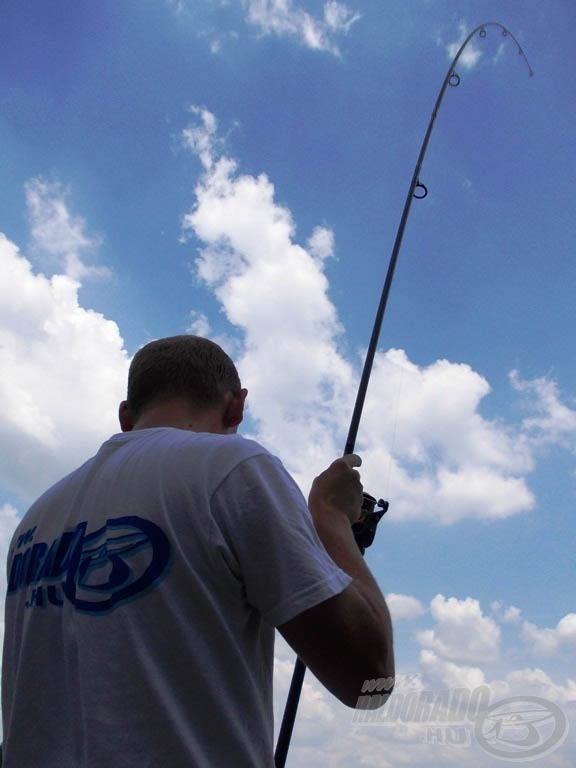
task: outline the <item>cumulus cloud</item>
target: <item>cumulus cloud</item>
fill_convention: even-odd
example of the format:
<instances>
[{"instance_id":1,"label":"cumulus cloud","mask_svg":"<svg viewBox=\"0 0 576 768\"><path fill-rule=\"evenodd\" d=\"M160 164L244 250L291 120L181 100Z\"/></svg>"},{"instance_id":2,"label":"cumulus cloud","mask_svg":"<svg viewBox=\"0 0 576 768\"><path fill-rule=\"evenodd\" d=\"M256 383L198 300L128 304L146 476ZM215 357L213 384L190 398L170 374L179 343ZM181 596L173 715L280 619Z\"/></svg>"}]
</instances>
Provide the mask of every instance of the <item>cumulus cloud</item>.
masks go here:
<instances>
[{"instance_id":1,"label":"cumulus cloud","mask_svg":"<svg viewBox=\"0 0 576 768\"><path fill-rule=\"evenodd\" d=\"M342 413L349 402L353 383L353 370L338 348L342 331L335 308L328 297L328 283L321 264L332 249L332 236L326 228L316 228L310 236L308 249L295 241L295 226L290 211L275 202L273 185L264 173L257 177L239 174L235 161L220 155L215 120L206 110L197 110L198 123L184 133L184 141L201 159L206 171L196 189L196 203L183 222L185 232L195 235L203 244L196 262L196 275L218 298L229 321L243 336L243 345L238 361L240 372L250 391L250 414L257 427L259 437L285 458L292 471L305 483L311 466L320 469L327 456L338 455L334 414Z\"/></svg>"},{"instance_id":2,"label":"cumulus cloud","mask_svg":"<svg viewBox=\"0 0 576 768\"><path fill-rule=\"evenodd\" d=\"M420 661L421 669L427 684L434 688L458 689L463 688L471 690L479 686L486 685L486 677L481 667L466 665L460 665L442 658L432 650L422 650L420 654Z\"/></svg>"},{"instance_id":3,"label":"cumulus cloud","mask_svg":"<svg viewBox=\"0 0 576 768\"><path fill-rule=\"evenodd\" d=\"M32 181L27 187L33 236L43 251L62 258L62 271L49 276L36 271L31 261L22 255L16 245L0 233L0 368L0 399L3 415L0 421L0 442L3 446L3 460L0 464L0 484L28 501L90 454L103 438L116 429L116 406L123 393L128 360L117 325L93 310L84 308L79 304L80 275L87 275L81 257L85 249L94 245L83 233L83 225L71 215L57 188Z\"/></svg>"},{"instance_id":4,"label":"cumulus cloud","mask_svg":"<svg viewBox=\"0 0 576 768\"><path fill-rule=\"evenodd\" d=\"M367 424L378 425L378 429L361 434L361 451L372 457L372 462L387 469L389 489L386 494L394 500L394 513L403 519L422 517L448 524L464 517L503 518L533 507L534 498L526 483L526 475L532 470L534 461L531 447L519 432L500 423L483 418L480 412L481 400L491 392L488 382L468 365L441 360L422 368L410 361L403 350L391 350L376 357L364 414Z\"/></svg>"},{"instance_id":5,"label":"cumulus cloud","mask_svg":"<svg viewBox=\"0 0 576 768\"><path fill-rule=\"evenodd\" d=\"M527 695L543 697L561 705L566 704L573 705L576 701L576 680L568 677L563 685L554 681L549 674L540 668L525 668L513 671L506 675L505 682L509 685L508 695Z\"/></svg>"},{"instance_id":6,"label":"cumulus cloud","mask_svg":"<svg viewBox=\"0 0 576 768\"><path fill-rule=\"evenodd\" d=\"M565 650L572 650L576 649L576 613L569 613L562 618L554 628L540 628L528 621L523 622L522 626L521 637L533 653L545 656L555 656Z\"/></svg>"},{"instance_id":7,"label":"cumulus cloud","mask_svg":"<svg viewBox=\"0 0 576 768\"><path fill-rule=\"evenodd\" d=\"M493 673L501 669L502 654L500 649L501 633L499 624L505 624L515 631L518 639L528 645L532 653L545 657L558 656L562 650L572 652L576 646L576 614L568 614L559 620L555 628L541 628L520 618L521 612L517 607L495 602L490 607L496 619L483 615L479 601L469 597L464 600L438 595L432 600L430 614L435 624L416 635L422 647L419 658L421 672L426 687L439 688L473 688L486 685L491 689L493 700L510 696L541 696L562 705L576 702L576 681L569 676L562 682L554 681L549 673L539 668L510 669L502 678ZM510 646L506 651L508 668L514 655ZM525 650L520 657L525 658Z\"/></svg>"},{"instance_id":8,"label":"cumulus cloud","mask_svg":"<svg viewBox=\"0 0 576 768\"><path fill-rule=\"evenodd\" d=\"M478 601L470 597L460 600L454 597L446 598L440 594L431 601L430 610L434 623L433 628L418 633L418 639L423 648L432 652L446 661L478 663L492 661L498 658L500 647L500 630L496 622L490 617L484 615Z\"/></svg>"},{"instance_id":9,"label":"cumulus cloud","mask_svg":"<svg viewBox=\"0 0 576 768\"><path fill-rule=\"evenodd\" d=\"M404 620L411 620L423 614L425 610L420 601L413 597L408 595L391 593L386 595L386 599L393 621Z\"/></svg>"}]
</instances>

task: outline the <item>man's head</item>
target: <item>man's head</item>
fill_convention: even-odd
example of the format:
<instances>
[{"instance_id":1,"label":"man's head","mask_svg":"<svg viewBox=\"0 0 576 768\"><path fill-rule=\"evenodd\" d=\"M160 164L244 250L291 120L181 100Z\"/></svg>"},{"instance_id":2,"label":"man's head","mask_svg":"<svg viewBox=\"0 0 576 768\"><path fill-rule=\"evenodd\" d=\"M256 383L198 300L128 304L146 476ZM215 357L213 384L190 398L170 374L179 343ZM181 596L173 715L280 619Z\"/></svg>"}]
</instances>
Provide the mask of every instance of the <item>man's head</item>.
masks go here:
<instances>
[{"instance_id":1,"label":"man's head","mask_svg":"<svg viewBox=\"0 0 576 768\"><path fill-rule=\"evenodd\" d=\"M123 430L127 431L140 426L159 426L160 422L175 418L177 412L179 422L184 417L188 428L193 428L199 419L206 423L206 416L222 418L221 431L234 431L242 419L244 402L247 392L242 389L238 373L232 361L220 346L207 339L191 335L180 335L157 340L149 343L140 349L133 358L129 371L127 400L120 405L120 420ZM189 425L191 413L196 417ZM215 425L220 426L217 418Z\"/></svg>"}]
</instances>

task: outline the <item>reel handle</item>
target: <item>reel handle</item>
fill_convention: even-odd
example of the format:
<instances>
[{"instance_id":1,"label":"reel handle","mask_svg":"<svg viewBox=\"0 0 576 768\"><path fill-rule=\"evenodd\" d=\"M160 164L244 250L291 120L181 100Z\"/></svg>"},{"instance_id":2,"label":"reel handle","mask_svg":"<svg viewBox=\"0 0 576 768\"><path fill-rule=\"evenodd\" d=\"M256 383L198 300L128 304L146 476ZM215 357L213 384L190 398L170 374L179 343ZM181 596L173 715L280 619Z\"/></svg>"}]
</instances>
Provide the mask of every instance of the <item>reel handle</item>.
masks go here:
<instances>
[{"instance_id":1,"label":"reel handle","mask_svg":"<svg viewBox=\"0 0 576 768\"><path fill-rule=\"evenodd\" d=\"M352 530L357 544L360 550L363 556L366 549L373 543L378 523L389 508L389 502L381 499L377 501L375 497L365 492L363 494L362 512L361 516L357 522L352 525Z\"/></svg>"}]
</instances>

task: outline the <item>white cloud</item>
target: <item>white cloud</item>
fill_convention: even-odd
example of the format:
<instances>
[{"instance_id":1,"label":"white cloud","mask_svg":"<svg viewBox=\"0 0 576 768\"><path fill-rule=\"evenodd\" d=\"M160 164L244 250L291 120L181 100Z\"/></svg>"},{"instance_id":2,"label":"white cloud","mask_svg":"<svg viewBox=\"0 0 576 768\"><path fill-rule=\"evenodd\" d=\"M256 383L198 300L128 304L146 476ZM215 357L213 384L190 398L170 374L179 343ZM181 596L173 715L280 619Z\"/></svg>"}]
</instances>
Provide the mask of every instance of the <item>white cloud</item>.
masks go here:
<instances>
[{"instance_id":1,"label":"white cloud","mask_svg":"<svg viewBox=\"0 0 576 768\"><path fill-rule=\"evenodd\" d=\"M514 624L518 624L521 619L521 613L520 609L515 606L510 606L505 610L502 621L505 623Z\"/></svg>"},{"instance_id":2,"label":"white cloud","mask_svg":"<svg viewBox=\"0 0 576 768\"><path fill-rule=\"evenodd\" d=\"M477 65L482 55L482 51L475 42L475 39L471 39L467 44L460 56L458 62L464 69L472 69ZM457 40L445 45L445 48L449 59L452 61L457 54L461 46L470 32L470 30L464 22L460 22L459 27L459 34Z\"/></svg>"},{"instance_id":3,"label":"white cloud","mask_svg":"<svg viewBox=\"0 0 576 768\"><path fill-rule=\"evenodd\" d=\"M461 54L457 63L466 69L471 69L475 67L482 55L482 51L471 42L466 47ZM451 61L456 55L463 41L460 41L451 43L445 46L449 57Z\"/></svg>"},{"instance_id":4,"label":"white cloud","mask_svg":"<svg viewBox=\"0 0 576 768\"><path fill-rule=\"evenodd\" d=\"M214 157L216 153L216 144L220 143L217 134L217 122L216 118L210 111L205 108L192 105L189 109L191 113L197 117L198 121L189 125L183 132L183 138L186 145L198 156L206 170L210 170L212 166Z\"/></svg>"},{"instance_id":5,"label":"white cloud","mask_svg":"<svg viewBox=\"0 0 576 768\"><path fill-rule=\"evenodd\" d=\"M480 667L460 665L442 658L432 650L422 650L420 654L420 664L425 680L432 688L455 689L464 688L471 690L479 686L486 685L486 676Z\"/></svg>"},{"instance_id":6,"label":"white cloud","mask_svg":"<svg viewBox=\"0 0 576 768\"><path fill-rule=\"evenodd\" d=\"M478 412L482 399L490 393L490 386L486 380L467 365L440 360L422 369L410 361L402 350L391 350L377 360L370 387L378 390L379 397L372 400L368 417L389 424L392 418L396 423L394 453L412 463L427 463L432 452L441 455L446 467L471 466L497 467L520 473L532 469L531 455L525 450L519 452L513 434L502 425L485 420ZM393 392L395 396L393 401L387 396ZM391 375L392 383L385 386Z\"/></svg>"},{"instance_id":7,"label":"white cloud","mask_svg":"<svg viewBox=\"0 0 576 768\"><path fill-rule=\"evenodd\" d=\"M317 226L313 231L307 243L307 248L311 256L321 261L333 255L334 251L334 232L326 227Z\"/></svg>"},{"instance_id":8,"label":"white cloud","mask_svg":"<svg viewBox=\"0 0 576 768\"><path fill-rule=\"evenodd\" d=\"M80 306L78 300L79 281L66 274L55 274L50 278L35 272L32 265L4 235L0 234L0 369L0 400L3 414L0 423L0 441L4 448L3 460L0 465L0 483L28 500L87 457L111 431L115 431L117 402L124 393L127 359L117 325L98 313ZM49 232L44 230L45 244L50 244ZM57 229L53 241L58 243L61 232Z\"/></svg>"},{"instance_id":9,"label":"white cloud","mask_svg":"<svg viewBox=\"0 0 576 768\"><path fill-rule=\"evenodd\" d=\"M387 468L388 498L395 500L390 512L402 519L422 517L448 524L464 517L504 518L532 507L535 499L526 484L525 475L534 468L531 448L522 434L500 423L483 418L480 413L481 401L491 392L488 382L467 365L441 360L422 368L409 361L403 350L391 350L376 356L363 418L373 428L361 434L361 452L371 456L371 464Z\"/></svg>"},{"instance_id":10,"label":"white cloud","mask_svg":"<svg viewBox=\"0 0 576 768\"><path fill-rule=\"evenodd\" d=\"M439 594L431 601L430 610L435 623L433 628L419 633L418 640L424 649L432 651L446 661L478 663L492 661L498 658L500 646L500 629L493 619L483 614L478 600L468 597L462 601L454 597L446 599L443 595Z\"/></svg>"},{"instance_id":11,"label":"white cloud","mask_svg":"<svg viewBox=\"0 0 576 768\"><path fill-rule=\"evenodd\" d=\"M65 274L74 280L89 277L101 277L110 275L105 267L90 266L85 263L85 259L91 256L100 244L99 239L86 234L85 221L80 217L72 215L67 204L67 192L58 182L48 182L42 179L36 178L27 183L25 189L32 239L32 246L35 251L51 257L55 262L56 269L64 268Z\"/></svg>"},{"instance_id":12,"label":"white cloud","mask_svg":"<svg viewBox=\"0 0 576 768\"><path fill-rule=\"evenodd\" d=\"M411 596L399 594L391 593L386 595L386 599L393 621L404 620L411 620L423 614L425 610L419 600Z\"/></svg>"},{"instance_id":13,"label":"white cloud","mask_svg":"<svg viewBox=\"0 0 576 768\"><path fill-rule=\"evenodd\" d=\"M505 624L518 625L522 620L521 610L515 606L505 606L501 601L494 601L490 607L495 617L503 623Z\"/></svg>"},{"instance_id":14,"label":"white cloud","mask_svg":"<svg viewBox=\"0 0 576 768\"><path fill-rule=\"evenodd\" d=\"M564 650L571 649L576 649L576 613L569 613L562 618L554 628L540 628L528 621L523 622L521 636L524 641L533 653L545 656L555 656Z\"/></svg>"},{"instance_id":15,"label":"white cloud","mask_svg":"<svg viewBox=\"0 0 576 768\"><path fill-rule=\"evenodd\" d=\"M524 419L522 427L528 439L534 446L561 445L573 451L576 434L576 411L562 402L560 393L557 383L550 379L541 377L530 381L523 380L517 371L511 371L510 380L514 389L524 397L526 407L535 414Z\"/></svg>"},{"instance_id":16,"label":"white cloud","mask_svg":"<svg viewBox=\"0 0 576 768\"><path fill-rule=\"evenodd\" d=\"M238 359L239 370L250 391L250 414L257 424L260 438L271 448L282 455L303 484L308 482L311 471L320 470L327 458L341 453L334 441L334 416L350 402L353 377L351 367L338 350L341 329L335 308L328 298L328 282L322 270L322 262L332 248L331 236L325 228L313 230L308 250L294 241L295 228L290 211L274 202L274 186L264 174L257 177L238 174L236 163L228 157L219 156L215 121L203 112L198 112L199 123L184 132L184 141L203 161L205 173L196 189L196 204L184 220L184 231L195 234L204 245L196 262L197 276L218 298L231 324L244 334L244 347Z\"/></svg>"},{"instance_id":17,"label":"white cloud","mask_svg":"<svg viewBox=\"0 0 576 768\"><path fill-rule=\"evenodd\" d=\"M576 680L567 677L565 684L554 682L550 675L540 668L524 668L519 670L515 670L506 675L505 681L509 686L508 695L526 695L543 697L560 705L565 704L574 704L576 700Z\"/></svg>"},{"instance_id":18,"label":"white cloud","mask_svg":"<svg viewBox=\"0 0 576 768\"><path fill-rule=\"evenodd\" d=\"M204 313L193 310L190 314L190 322L185 332L200 336L210 337L211 333L210 328L210 323L207 317Z\"/></svg>"},{"instance_id":19,"label":"white cloud","mask_svg":"<svg viewBox=\"0 0 576 768\"><path fill-rule=\"evenodd\" d=\"M335 0L329 0L324 3L322 17L315 17L290 0L243 0L249 22L258 27L263 34L271 34L294 37L307 47L316 50L338 54L338 48L334 39L337 35L346 34L354 23L360 18L360 14L351 10L344 4Z\"/></svg>"}]
</instances>

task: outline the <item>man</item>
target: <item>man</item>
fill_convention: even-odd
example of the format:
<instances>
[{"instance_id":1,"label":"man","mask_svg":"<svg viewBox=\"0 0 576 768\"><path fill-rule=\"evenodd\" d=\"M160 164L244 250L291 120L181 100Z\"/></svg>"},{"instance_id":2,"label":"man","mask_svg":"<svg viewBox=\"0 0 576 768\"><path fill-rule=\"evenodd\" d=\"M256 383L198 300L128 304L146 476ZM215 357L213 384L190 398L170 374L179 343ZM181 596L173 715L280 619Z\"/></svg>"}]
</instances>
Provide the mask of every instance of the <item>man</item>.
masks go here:
<instances>
[{"instance_id":1,"label":"man","mask_svg":"<svg viewBox=\"0 0 576 768\"><path fill-rule=\"evenodd\" d=\"M275 626L323 684L343 702L354 707L364 680L394 675L390 619L385 601L357 548L350 527L358 517L363 493L356 455L335 461L313 484L308 505L279 461L258 444L235 434L242 420L246 395L232 361L216 343L194 336L177 336L149 343L134 356L129 373L127 400L119 406L121 432L109 439L92 459L46 492L25 515L13 537L9 555L2 690L5 768L270 768L273 764L272 665Z\"/></svg>"}]
</instances>

